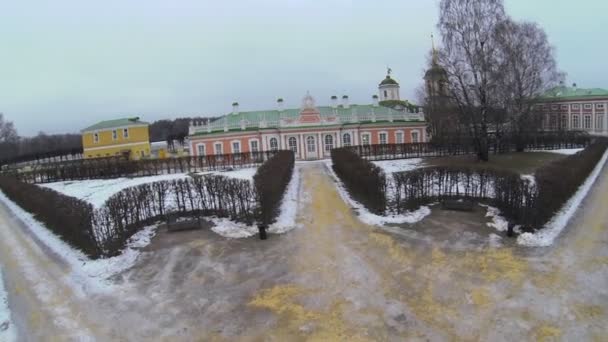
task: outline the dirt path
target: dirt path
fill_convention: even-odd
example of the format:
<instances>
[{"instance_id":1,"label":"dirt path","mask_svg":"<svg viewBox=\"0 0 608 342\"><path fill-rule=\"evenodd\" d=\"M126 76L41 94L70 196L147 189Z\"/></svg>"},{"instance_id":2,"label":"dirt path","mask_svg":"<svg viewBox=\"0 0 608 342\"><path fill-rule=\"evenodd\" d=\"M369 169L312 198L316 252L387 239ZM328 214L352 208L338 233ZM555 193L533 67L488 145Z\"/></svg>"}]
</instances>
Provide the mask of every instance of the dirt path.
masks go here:
<instances>
[{"instance_id":1,"label":"dirt path","mask_svg":"<svg viewBox=\"0 0 608 342\"><path fill-rule=\"evenodd\" d=\"M34 340L48 340L49 334L63 340L91 335L100 340L244 340L248 341L269 340L355 341L362 340L606 340L608 321L608 212L603 204L608 203L608 176L605 168L583 208L552 249L524 249L507 244L501 248L490 248L486 244L470 245L470 241L484 240L486 235L471 240L470 232L448 245L444 237L404 228L380 229L362 224L342 200L322 163L301 164L303 181L298 220L304 227L262 242L254 238L237 240L223 239L208 231L192 232L165 240L160 236L142 256L138 266L117 277L117 291L110 295L91 295L84 299L73 293L63 280L67 271L24 236L4 208L0 206L0 254L19 331ZM30 279L20 271L22 259L26 259L49 287L47 296L39 293L36 279ZM17 258L15 249L26 254Z\"/></svg>"}]
</instances>

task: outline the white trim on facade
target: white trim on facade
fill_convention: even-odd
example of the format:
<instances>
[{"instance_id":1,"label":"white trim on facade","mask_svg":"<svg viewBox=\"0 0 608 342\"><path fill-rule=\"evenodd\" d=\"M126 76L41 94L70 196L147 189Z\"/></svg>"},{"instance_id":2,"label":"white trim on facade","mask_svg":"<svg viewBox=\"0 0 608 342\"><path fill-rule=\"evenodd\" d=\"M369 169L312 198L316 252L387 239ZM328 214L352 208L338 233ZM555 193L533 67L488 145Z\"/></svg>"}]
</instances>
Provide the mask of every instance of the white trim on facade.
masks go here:
<instances>
[{"instance_id":1,"label":"white trim on facade","mask_svg":"<svg viewBox=\"0 0 608 342\"><path fill-rule=\"evenodd\" d=\"M88 151L92 151L106 149L111 148L124 147L135 146L145 144L150 144L146 141L141 141L143 142L136 142L121 144L109 145L94 147L85 148L84 147L83 152Z\"/></svg>"},{"instance_id":2,"label":"white trim on facade","mask_svg":"<svg viewBox=\"0 0 608 342\"><path fill-rule=\"evenodd\" d=\"M224 154L223 147L223 142L221 141L215 141L214 143L213 141L213 146L214 154L217 155ZM219 154L217 146L219 145L220 146L219 150Z\"/></svg>"},{"instance_id":3,"label":"white trim on facade","mask_svg":"<svg viewBox=\"0 0 608 342\"><path fill-rule=\"evenodd\" d=\"M230 141L230 147L231 153L241 153L242 151L241 141L239 140L234 140ZM235 142L238 146L238 152L236 151L235 150L234 146Z\"/></svg>"}]
</instances>

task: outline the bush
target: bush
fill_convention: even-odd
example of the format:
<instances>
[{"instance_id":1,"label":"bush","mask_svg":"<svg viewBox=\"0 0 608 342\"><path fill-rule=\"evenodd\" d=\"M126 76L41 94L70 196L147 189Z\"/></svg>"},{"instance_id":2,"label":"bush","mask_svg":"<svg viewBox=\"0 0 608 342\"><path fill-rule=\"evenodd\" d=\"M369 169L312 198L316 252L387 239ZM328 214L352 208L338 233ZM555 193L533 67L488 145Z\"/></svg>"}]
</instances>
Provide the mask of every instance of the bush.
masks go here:
<instances>
[{"instance_id":1,"label":"bush","mask_svg":"<svg viewBox=\"0 0 608 342\"><path fill-rule=\"evenodd\" d=\"M595 138L593 142L584 150L578 153L548 164L538 169L535 174L539 193L537 200L537 213L536 218L533 223L538 226L543 225L561 209L566 202L570 199L591 173L605 152L608 147L608 138Z\"/></svg>"},{"instance_id":2,"label":"bush","mask_svg":"<svg viewBox=\"0 0 608 342\"><path fill-rule=\"evenodd\" d=\"M334 171L342 181L353 198L361 203L373 213L381 215L386 211L387 202L386 193L386 178L382 169L378 167L371 162L361 157L349 148L338 148L331 151L331 157Z\"/></svg>"},{"instance_id":3,"label":"bush","mask_svg":"<svg viewBox=\"0 0 608 342\"><path fill-rule=\"evenodd\" d=\"M282 198L291 179L295 162L294 152L290 151L279 151L276 155L260 166L254 176L254 183L260 209L259 216L260 223L267 226L273 222L279 213Z\"/></svg>"},{"instance_id":4,"label":"bush","mask_svg":"<svg viewBox=\"0 0 608 342\"><path fill-rule=\"evenodd\" d=\"M8 198L33 215L39 221L69 244L83 252L90 257L96 258L102 254L96 240L92 223L93 207L89 204L81 200L61 194L56 191L21 182L14 178L0 175L0 188Z\"/></svg>"}]
</instances>

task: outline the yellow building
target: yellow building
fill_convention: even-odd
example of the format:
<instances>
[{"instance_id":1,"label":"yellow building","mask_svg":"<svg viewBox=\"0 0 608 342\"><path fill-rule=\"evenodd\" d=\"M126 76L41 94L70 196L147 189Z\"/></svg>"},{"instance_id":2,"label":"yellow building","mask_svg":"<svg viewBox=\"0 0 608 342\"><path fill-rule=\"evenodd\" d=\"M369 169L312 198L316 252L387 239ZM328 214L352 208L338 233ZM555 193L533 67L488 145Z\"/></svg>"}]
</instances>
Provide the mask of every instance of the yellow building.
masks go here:
<instances>
[{"instance_id":1,"label":"yellow building","mask_svg":"<svg viewBox=\"0 0 608 342\"><path fill-rule=\"evenodd\" d=\"M103 121L82 130L82 140L84 159L120 156L125 156L133 160L150 157L149 127L148 123L140 121L138 117Z\"/></svg>"}]
</instances>

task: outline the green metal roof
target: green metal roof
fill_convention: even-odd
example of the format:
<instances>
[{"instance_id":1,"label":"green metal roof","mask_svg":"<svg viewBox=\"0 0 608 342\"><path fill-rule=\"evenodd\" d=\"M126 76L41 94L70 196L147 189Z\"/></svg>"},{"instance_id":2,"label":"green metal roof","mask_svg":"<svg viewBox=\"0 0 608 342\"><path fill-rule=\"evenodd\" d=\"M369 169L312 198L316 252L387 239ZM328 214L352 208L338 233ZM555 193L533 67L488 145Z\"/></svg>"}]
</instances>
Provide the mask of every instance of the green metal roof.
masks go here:
<instances>
[{"instance_id":1,"label":"green metal roof","mask_svg":"<svg viewBox=\"0 0 608 342\"><path fill-rule=\"evenodd\" d=\"M102 121L97 123L82 130L82 132L87 131L101 130L115 128L120 127L140 125L148 125L148 123L139 120L139 117L134 117L130 118L124 118L112 120Z\"/></svg>"},{"instance_id":2,"label":"green metal roof","mask_svg":"<svg viewBox=\"0 0 608 342\"><path fill-rule=\"evenodd\" d=\"M378 85L398 85L398 82L391 78L390 75L385 76L387 77Z\"/></svg>"},{"instance_id":3,"label":"green metal roof","mask_svg":"<svg viewBox=\"0 0 608 342\"><path fill-rule=\"evenodd\" d=\"M248 123L258 123L263 120L267 122L277 122L281 119L298 119L301 111L299 108L290 108L292 109L255 111L241 112L234 114L228 114L213 121L214 122L218 121L223 122L225 117L227 125L239 125L243 119ZM336 116L343 120L347 120L356 114L363 115L373 112L377 115L388 115L391 109L383 106L363 105L351 104L348 109L341 105L334 109L330 106L322 106L316 107L320 114L321 118L333 117Z\"/></svg>"},{"instance_id":4,"label":"green metal roof","mask_svg":"<svg viewBox=\"0 0 608 342\"><path fill-rule=\"evenodd\" d=\"M549 90L539 97L543 100L560 99L585 99L597 97L608 97L608 90L600 88L590 88L588 89L572 87L561 86L557 86Z\"/></svg>"}]
</instances>

